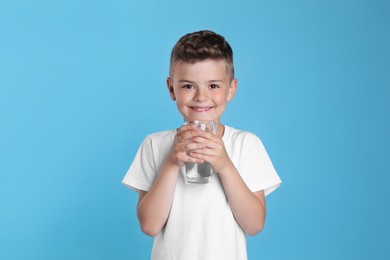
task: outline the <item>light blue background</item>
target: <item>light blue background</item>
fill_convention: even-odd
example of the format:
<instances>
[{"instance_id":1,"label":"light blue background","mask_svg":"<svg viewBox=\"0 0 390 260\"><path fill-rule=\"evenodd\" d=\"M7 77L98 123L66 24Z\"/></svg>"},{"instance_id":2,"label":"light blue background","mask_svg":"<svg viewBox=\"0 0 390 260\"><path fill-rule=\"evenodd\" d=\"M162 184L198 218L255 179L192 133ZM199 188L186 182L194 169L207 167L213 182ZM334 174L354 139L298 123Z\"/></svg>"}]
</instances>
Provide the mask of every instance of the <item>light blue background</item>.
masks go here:
<instances>
[{"instance_id":1,"label":"light blue background","mask_svg":"<svg viewBox=\"0 0 390 260\"><path fill-rule=\"evenodd\" d=\"M267 198L268 208L266 228L260 235L248 238L249 259L389 259L389 226L390 84L390 1L303 1L132 1L128 0L98 1L37 1L15 0L0 3L0 260L39 259L148 259L153 240L140 232L136 218L135 209L137 195L122 185L121 181L140 143L146 134L176 127L181 124L181 119L165 87L170 51L175 42L185 33L203 29L211 29L225 36L234 49L236 72L239 82L238 93L227 109L223 119L226 124L253 132L260 136L284 184Z\"/></svg>"}]
</instances>

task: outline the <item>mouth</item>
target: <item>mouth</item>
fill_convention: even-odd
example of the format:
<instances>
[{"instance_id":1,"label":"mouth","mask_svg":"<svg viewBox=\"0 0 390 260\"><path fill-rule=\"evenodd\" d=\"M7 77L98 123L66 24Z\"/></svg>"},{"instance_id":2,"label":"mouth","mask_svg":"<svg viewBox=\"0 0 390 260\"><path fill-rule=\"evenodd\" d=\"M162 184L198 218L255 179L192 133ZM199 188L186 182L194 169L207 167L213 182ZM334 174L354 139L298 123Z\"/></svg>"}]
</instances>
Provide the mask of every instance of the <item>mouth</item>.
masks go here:
<instances>
[{"instance_id":1,"label":"mouth","mask_svg":"<svg viewBox=\"0 0 390 260\"><path fill-rule=\"evenodd\" d=\"M212 109L213 107L197 106L192 106L194 107L190 107L193 111L198 112L206 112Z\"/></svg>"}]
</instances>

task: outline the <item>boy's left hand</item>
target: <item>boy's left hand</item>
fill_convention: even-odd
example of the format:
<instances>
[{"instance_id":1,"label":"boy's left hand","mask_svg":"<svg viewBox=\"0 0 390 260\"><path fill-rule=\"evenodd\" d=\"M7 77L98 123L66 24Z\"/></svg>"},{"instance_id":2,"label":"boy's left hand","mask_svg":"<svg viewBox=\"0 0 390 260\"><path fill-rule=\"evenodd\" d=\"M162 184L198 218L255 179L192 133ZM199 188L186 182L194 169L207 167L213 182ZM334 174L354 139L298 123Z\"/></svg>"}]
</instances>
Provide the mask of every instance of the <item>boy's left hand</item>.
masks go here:
<instances>
[{"instance_id":1,"label":"boy's left hand","mask_svg":"<svg viewBox=\"0 0 390 260\"><path fill-rule=\"evenodd\" d=\"M221 173L224 168L230 165L231 161L229 157L225 148L224 143L222 139L216 135L199 130L198 132L198 136L192 138L193 141L199 143L207 145L205 148L193 150L189 155L192 157L203 160L211 164L215 172Z\"/></svg>"}]
</instances>

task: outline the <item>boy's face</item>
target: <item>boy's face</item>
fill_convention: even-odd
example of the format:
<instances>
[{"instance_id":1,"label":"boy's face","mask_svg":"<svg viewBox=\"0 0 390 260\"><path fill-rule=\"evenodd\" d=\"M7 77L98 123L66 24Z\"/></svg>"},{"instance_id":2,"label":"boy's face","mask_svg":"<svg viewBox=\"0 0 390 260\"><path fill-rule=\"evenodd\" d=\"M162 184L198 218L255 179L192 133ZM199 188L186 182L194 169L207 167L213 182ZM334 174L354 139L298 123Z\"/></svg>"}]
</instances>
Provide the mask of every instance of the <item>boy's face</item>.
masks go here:
<instances>
[{"instance_id":1,"label":"boy's face","mask_svg":"<svg viewBox=\"0 0 390 260\"><path fill-rule=\"evenodd\" d=\"M167 83L172 99L176 101L177 108L187 122L196 120L203 121L215 121L220 125L220 118L226 107L227 102L233 99L237 86L237 79L230 80L230 76L227 72L227 63L223 60L206 60L193 63L179 61L172 65L171 72L171 77L167 78Z\"/></svg>"}]
</instances>

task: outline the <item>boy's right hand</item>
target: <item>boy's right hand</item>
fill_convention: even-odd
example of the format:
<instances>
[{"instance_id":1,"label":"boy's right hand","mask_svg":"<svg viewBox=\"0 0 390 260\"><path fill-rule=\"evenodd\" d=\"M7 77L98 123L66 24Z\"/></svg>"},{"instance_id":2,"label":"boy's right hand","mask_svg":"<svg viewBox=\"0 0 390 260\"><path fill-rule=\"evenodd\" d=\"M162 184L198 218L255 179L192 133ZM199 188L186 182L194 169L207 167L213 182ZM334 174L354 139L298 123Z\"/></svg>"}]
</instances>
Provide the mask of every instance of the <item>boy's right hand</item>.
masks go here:
<instances>
[{"instance_id":1,"label":"boy's right hand","mask_svg":"<svg viewBox=\"0 0 390 260\"><path fill-rule=\"evenodd\" d=\"M178 129L173 143L171 149L168 159L174 164L179 167L183 165L188 162L193 163L202 163L205 161L189 156L190 152L197 149L201 149L205 148L205 144L198 143L193 141L192 138L198 136L197 131L195 126L191 124L187 124L189 125L184 125Z\"/></svg>"}]
</instances>

